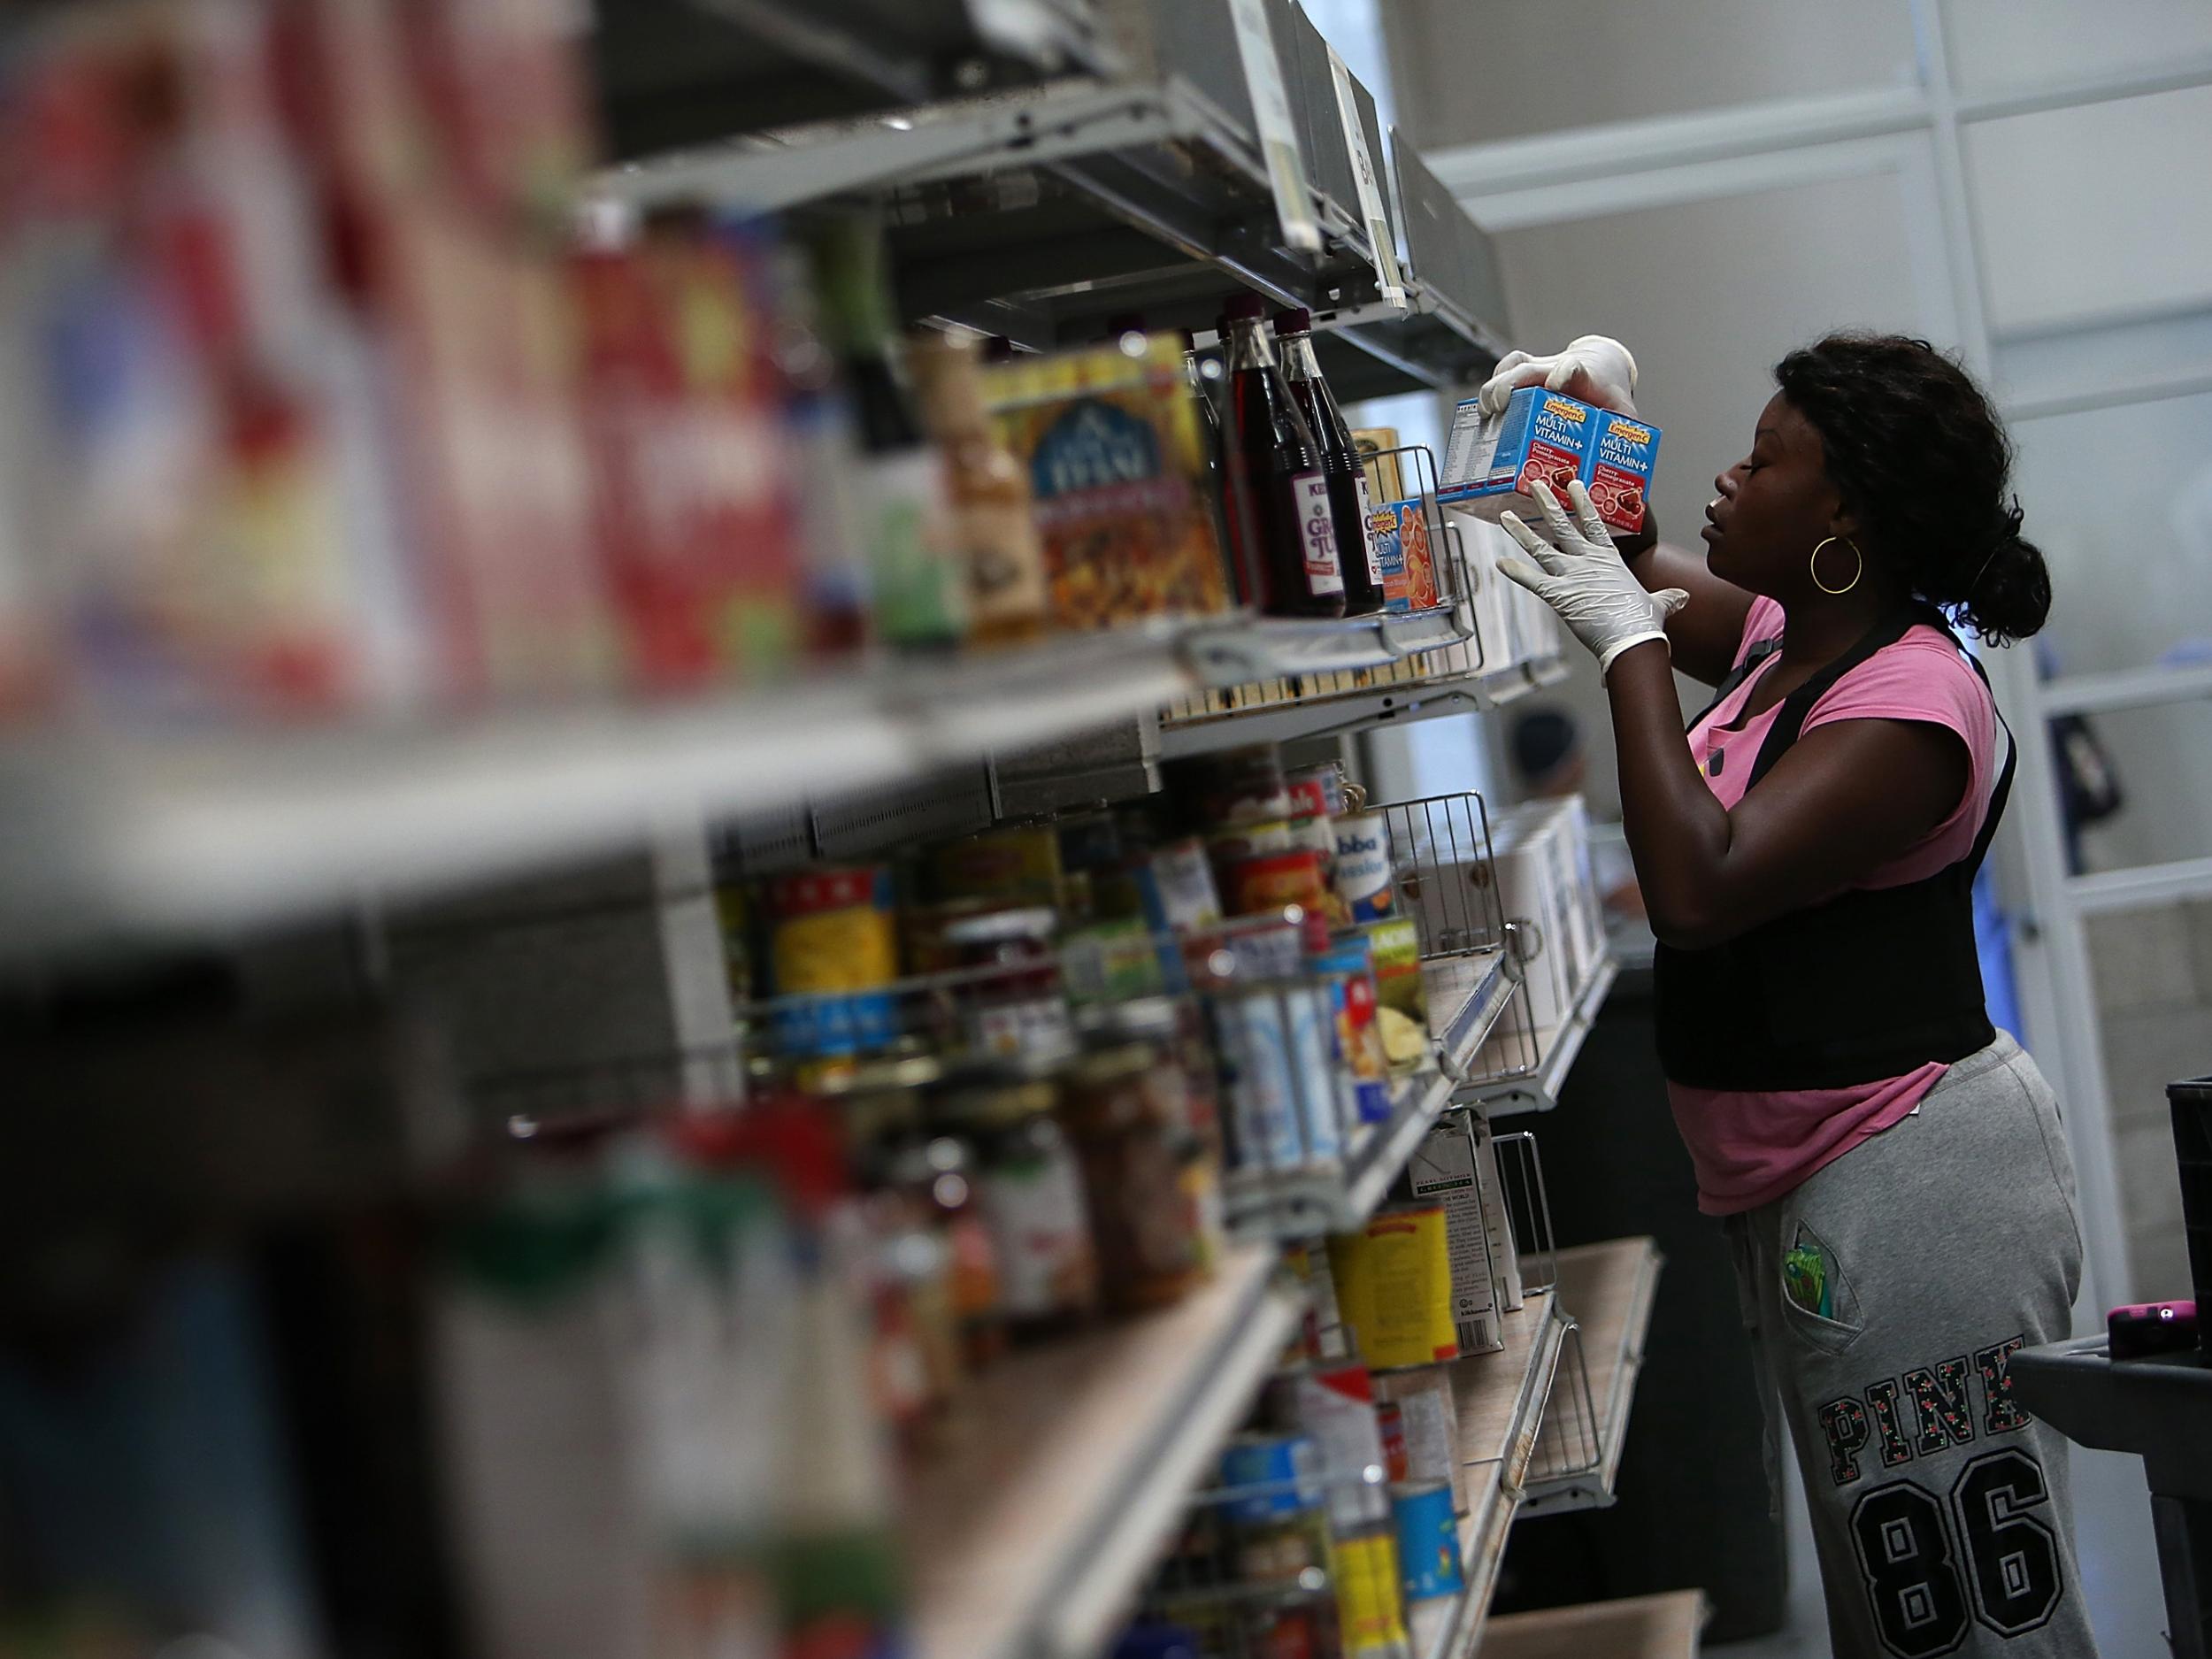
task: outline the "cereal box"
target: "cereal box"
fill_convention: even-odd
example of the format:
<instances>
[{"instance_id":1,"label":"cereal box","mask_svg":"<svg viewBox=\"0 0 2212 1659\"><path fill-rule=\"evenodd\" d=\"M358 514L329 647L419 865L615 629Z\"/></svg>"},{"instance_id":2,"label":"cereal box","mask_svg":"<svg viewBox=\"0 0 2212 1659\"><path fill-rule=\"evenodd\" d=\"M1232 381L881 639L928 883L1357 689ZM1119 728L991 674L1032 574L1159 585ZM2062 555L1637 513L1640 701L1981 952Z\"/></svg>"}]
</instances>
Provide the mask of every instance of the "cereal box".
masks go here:
<instances>
[{"instance_id":1,"label":"cereal box","mask_svg":"<svg viewBox=\"0 0 2212 1659\"><path fill-rule=\"evenodd\" d=\"M1606 525L1623 534L1640 529L1661 435L1651 425L1539 387L1518 388L1498 416L1485 419L1473 398L1460 403L1452 424L1439 497L1488 519L1509 510L1532 518L1536 511L1529 487L1540 480L1563 498L1570 482L1584 481Z\"/></svg>"},{"instance_id":2,"label":"cereal box","mask_svg":"<svg viewBox=\"0 0 2212 1659\"><path fill-rule=\"evenodd\" d=\"M1118 346L1018 360L990 370L986 391L1006 445L1028 470L1047 570L1050 623L1062 629L1102 628L1156 616L1215 614L1231 603L1226 568L1209 502L1204 443L1178 341L1156 334L1134 358Z\"/></svg>"}]
</instances>

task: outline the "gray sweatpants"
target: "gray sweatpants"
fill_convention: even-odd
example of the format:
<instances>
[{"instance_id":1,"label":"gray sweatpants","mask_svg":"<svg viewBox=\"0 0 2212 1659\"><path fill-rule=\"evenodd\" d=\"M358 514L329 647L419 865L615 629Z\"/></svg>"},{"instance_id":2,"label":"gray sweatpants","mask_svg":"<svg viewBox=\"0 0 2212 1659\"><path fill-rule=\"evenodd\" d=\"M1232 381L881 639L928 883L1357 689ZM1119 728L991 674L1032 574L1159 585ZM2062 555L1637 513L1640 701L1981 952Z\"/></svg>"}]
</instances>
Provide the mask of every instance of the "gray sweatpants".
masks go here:
<instances>
[{"instance_id":1,"label":"gray sweatpants","mask_svg":"<svg viewBox=\"0 0 2212 1659\"><path fill-rule=\"evenodd\" d=\"M1927 1659L1941 1655L2094 1659L2075 1563L2065 1440L2012 1401L2007 1367L2013 1352L2068 1336L2083 1261L2071 1161L2048 1084L2010 1036L1997 1042L1954 1066L1914 1114L1830 1164L1784 1198L1726 1221L1768 1412L1769 1476L1778 1473L1775 1398L1793 1441L1810 1507L1835 1659Z\"/></svg>"}]
</instances>

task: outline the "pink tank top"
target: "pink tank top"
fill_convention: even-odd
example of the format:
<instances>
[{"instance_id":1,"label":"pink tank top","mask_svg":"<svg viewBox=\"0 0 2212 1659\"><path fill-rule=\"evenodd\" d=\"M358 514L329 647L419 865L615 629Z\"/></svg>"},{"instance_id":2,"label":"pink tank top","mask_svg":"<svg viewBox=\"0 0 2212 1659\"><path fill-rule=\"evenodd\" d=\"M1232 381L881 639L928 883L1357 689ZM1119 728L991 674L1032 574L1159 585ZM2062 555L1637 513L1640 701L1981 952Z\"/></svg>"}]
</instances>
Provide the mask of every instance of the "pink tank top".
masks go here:
<instances>
[{"instance_id":1,"label":"pink tank top","mask_svg":"<svg viewBox=\"0 0 2212 1659\"><path fill-rule=\"evenodd\" d=\"M1948 1069L1936 1062L1903 1076L1841 1089L1746 1092L1669 1086L1671 1108L1696 1171L1701 1211L1721 1216L1755 1208L1784 1195L1833 1159L1912 1112ZM1965 856L1972 848L1993 791L1999 756L1994 704L1987 687L1951 641L1932 627L1917 626L1840 679L1809 711L1802 730L1854 718L1883 718L1937 724L1958 734L1970 753L1970 784L1954 811L1904 855L1870 872L1859 886L1871 890L1920 880ZM1732 810L1744 795L1753 764L1780 705L1729 730L1775 658L1770 658L1689 732L1691 752L1715 797ZM1751 606L1735 661L1740 664L1753 644L1780 634L1784 613L1775 601L1762 597ZM1727 755L1717 775L1709 761L1717 749Z\"/></svg>"}]
</instances>

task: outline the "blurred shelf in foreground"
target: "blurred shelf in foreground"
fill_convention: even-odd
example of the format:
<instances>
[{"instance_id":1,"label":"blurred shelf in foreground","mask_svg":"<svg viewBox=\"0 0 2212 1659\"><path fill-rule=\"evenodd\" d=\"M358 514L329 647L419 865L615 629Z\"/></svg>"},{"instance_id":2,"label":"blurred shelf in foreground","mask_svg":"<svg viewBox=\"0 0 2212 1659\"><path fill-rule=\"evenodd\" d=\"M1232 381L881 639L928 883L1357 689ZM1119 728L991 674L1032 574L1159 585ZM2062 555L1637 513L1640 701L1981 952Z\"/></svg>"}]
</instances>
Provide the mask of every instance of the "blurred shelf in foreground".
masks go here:
<instances>
[{"instance_id":1,"label":"blurred shelf in foreground","mask_svg":"<svg viewBox=\"0 0 2212 1659\"><path fill-rule=\"evenodd\" d=\"M1481 1644L1484 1659L1696 1659L1708 1610L1701 1592L1690 1590L1498 1617L1492 1621Z\"/></svg>"},{"instance_id":2,"label":"blurred shelf in foreground","mask_svg":"<svg viewBox=\"0 0 2212 1659\"><path fill-rule=\"evenodd\" d=\"M1509 1529L1517 1507L1569 1328L1549 1293L1533 1293L1520 1310L1502 1317L1505 1349L1456 1361L1451 1367L1459 1412L1460 1454L1471 1487L1469 1513L1459 1523L1465 1588L1457 1596L1416 1604L1409 1620L1413 1650L1419 1659L1468 1659L1478 1648Z\"/></svg>"},{"instance_id":3,"label":"blurred shelf in foreground","mask_svg":"<svg viewBox=\"0 0 2212 1659\"><path fill-rule=\"evenodd\" d=\"M1235 1248L1212 1282L1173 1307L1011 1358L986 1376L964 1403L958 1435L910 1491L904 1522L915 1594L912 1629L915 1659L1084 1659L1103 1642L1183 1514L1187 1495L1202 1479L1293 1333L1298 1308L1271 1285L1277 1256L1271 1245Z\"/></svg>"},{"instance_id":4,"label":"blurred shelf in foreground","mask_svg":"<svg viewBox=\"0 0 2212 1659\"><path fill-rule=\"evenodd\" d=\"M941 663L853 664L788 684L675 701L548 708L430 723L155 736L36 736L0 751L0 949L13 955L123 939L208 933L337 910L370 895L407 897L646 844L664 828L922 776L946 764L1096 728L1152 710L1193 687L1176 626L1074 636Z\"/></svg>"}]
</instances>

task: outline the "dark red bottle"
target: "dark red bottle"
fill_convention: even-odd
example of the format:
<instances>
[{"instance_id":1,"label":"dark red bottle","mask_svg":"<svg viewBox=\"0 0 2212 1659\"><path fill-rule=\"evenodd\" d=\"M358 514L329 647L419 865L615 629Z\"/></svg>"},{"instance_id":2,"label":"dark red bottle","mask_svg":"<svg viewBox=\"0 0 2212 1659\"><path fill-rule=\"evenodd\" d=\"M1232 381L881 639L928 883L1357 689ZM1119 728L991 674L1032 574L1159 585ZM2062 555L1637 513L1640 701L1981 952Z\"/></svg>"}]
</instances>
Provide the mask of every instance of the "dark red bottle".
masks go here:
<instances>
[{"instance_id":1,"label":"dark red bottle","mask_svg":"<svg viewBox=\"0 0 2212 1659\"><path fill-rule=\"evenodd\" d=\"M1341 570L1347 617L1373 614L1384 609L1385 593L1380 565L1370 520L1371 506L1364 469L1353 445L1348 426L1321 373L1311 339L1310 311L1298 307L1277 311L1272 326L1279 344L1284 378L1317 442L1329 495Z\"/></svg>"},{"instance_id":2,"label":"dark red bottle","mask_svg":"<svg viewBox=\"0 0 2212 1659\"><path fill-rule=\"evenodd\" d=\"M1337 617L1344 615L1345 594L1331 503L1319 448L1279 367L1263 321L1264 308L1257 296L1240 296L1230 300L1219 324L1226 343L1229 389L1224 413L1226 511L1241 590L1263 612L1279 616Z\"/></svg>"}]
</instances>

